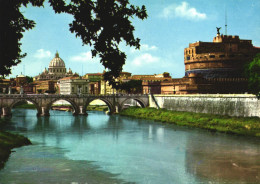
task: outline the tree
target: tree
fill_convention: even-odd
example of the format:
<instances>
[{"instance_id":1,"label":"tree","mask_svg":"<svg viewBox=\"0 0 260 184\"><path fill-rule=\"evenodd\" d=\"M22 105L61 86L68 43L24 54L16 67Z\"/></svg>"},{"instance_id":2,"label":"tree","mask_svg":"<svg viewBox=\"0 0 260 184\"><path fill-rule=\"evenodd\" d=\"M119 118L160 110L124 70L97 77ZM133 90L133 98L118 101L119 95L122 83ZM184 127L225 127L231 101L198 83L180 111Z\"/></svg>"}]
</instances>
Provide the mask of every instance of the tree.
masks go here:
<instances>
[{"instance_id":1,"label":"tree","mask_svg":"<svg viewBox=\"0 0 260 184\"><path fill-rule=\"evenodd\" d=\"M26 75L26 80L28 84L33 82L33 77L27 76Z\"/></svg>"},{"instance_id":2,"label":"tree","mask_svg":"<svg viewBox=\"0 0 260 184\"><path fill-rule=\"evenodd\" d=\"M120 83L119 87L120 89L125 91L130 94L131 93L142 93L142 81L140 80L131 80L127 82L124 82Z\"/></svg>"},{"instance_id":3,"label":"tree","mask_svg":"<svg viewBox=\"0 0 260 184\"><path fill-rule=\"evenodd\" d=\"M70 25L70 31L76 34L76 37L81 37L83 45L87 45L92 46L92 56L94 57L98 56L102 59L100 61L107 70L107 71L104 75L104 79L109 81L114 88L119 88L114 78L118 78L126 59L126 54L119 49L119 45L123 40L126 45L135 47L136 49L140 48L140 38L135 38L133 33L135 29L130 19L135 16L140 19L146 19L147 15L145 6L140 7L130 4L128 0L71 0L68 2L65 0L49 0L50 5L51 5L56 13L67 13L72 15L74 19ZM23 17L19 10L21 4L19 0L11 0L17 3L12 4L10 8L9 8L12 15L12 12L19 14L19 16L23 18L21 22L27 22L16 26L20 29L16 30L19 34L18 41L20 40L24 31L30 29L34 26L34 22L28 20ZM10 73L10 66L14 65L19 63L21 58L25 56L20 54L20 43L17 44L13 43L12 47L19 47L13 52L16 54L16 58L6 60L6 64L5 67L9 68L8 70L3 73L8 74ZM36 0L35 6L41 6L44 0ZM25 6L30 2L34 2L34 0L21 0ZM8 27L10 23L14 19L8 19L6 26ZM1 74L5 70L0 70ZM8 3L4 3L6 7ZM2 2L7 0L0 0ZM15 7L15 9L11 8Z\"/></svg>"},{"instance_id":4,"label":"tree","mask_svg":"<svg viewBox=\"0 0 260 184\"><path fill-rule=\"evenodd\" d=\"M20 11L20 6L27 6L30 2L34 6L42 6L44 0L7 0L9 1L4 0L0 0L0 59L1 63L0 68L0 74L3 78L11 73L11 67L16 65L21 62L21 59L27 55L23 54L20 48L21 44L20 40L21 40L25 31L33 28L35 25L34 21L26 19Z\"/></svg>"},{"instance_id":5,"label":"tree","mask_svg":"<svg viewBox=\"0 0 260 184\"><path fill-rule=\"evenodd\" d=\"M247 66L246 72L247 74L249 87L249 91L254 94L256 94L259 99L260 97L260 53L258 53L253 60Z\"/></svg>"}]
</instances>

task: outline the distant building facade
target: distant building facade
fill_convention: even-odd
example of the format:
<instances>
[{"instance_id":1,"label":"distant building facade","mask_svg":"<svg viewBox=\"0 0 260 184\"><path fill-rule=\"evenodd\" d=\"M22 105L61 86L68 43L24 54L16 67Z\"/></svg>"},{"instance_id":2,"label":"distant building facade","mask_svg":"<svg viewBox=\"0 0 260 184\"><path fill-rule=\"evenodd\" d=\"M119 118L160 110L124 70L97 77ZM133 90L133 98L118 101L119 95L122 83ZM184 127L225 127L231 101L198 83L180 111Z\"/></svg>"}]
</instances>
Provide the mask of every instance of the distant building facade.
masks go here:
<instances>
[{"instance_id":1,"label":"distant building facade","mask_svg":"<svg viewBox=\"0 0 260 184\"><path fill-rule=\"evenodd\" d=\"M24 86L25 91L27 91L26 93L42 94L43 93L56 93L57 90L56 85L56 81L48 80L44 81L34 81L34 82L29 84L28 86Z\"/></svg>"},{"instance_id":2,"label":"distant building facade","mask_svg":"<svg viewBox=\"0 0 260 184\"><path fill-rule=\"evenodd\" d=\"M84 78L88 79L89 81L89 93L92 94L100 94L101 88L101 81L103 77L103 73L89 73L85 74Z\"/></svg>"},{"instance_id":3,"label":"distant building facade","mask_svg":"<svg viewBox=\"0 0 260 184\"><path fill-rule=\"evenodd\" d=\"M112 94L123 93L122 91L114 89L110 84L109 86L109 82L102 79L101 82L101 93L99 94ZM131 76L132 74L128 72L122 72L118 75L120 76L116 79L116 82L125 82L131 79Z\"/></svg>"},{"instance_id":4,"label":"distant building facade","mask_svg":"<svg viewBox=\"0 0 260 184\"><path fill-rule=\"evenodd\" d=\"M169 73L165 72L163 74L145 75L133 75L132 79L138 80L142 80L142 86L143 94L171 94L165 91L167 89L162 88L162 83L164 82L168 82L172 80L172 79Z\"/></svg>"},{"instance_id":5,"label":"distant building facade","mask_svg":"<svg viewBox=\"0 0 260 184\"><path fill-rule=\"evenodd\" d=\"M9 91L9 87L12 86L14 86L12 85L16 82L15 81L14 79L1 79L0 77L0 93L2 93L7 94Z\"/></svg>"},{"instance_id":6,"label":"distant building facade","mask_svg":"<svg viewBox=\"0 0 260 184\"><path fill-rule=\"evenodd\" d=\"M63 78L58 81L59 88L60 92L59 93L63 95L80 94L89 94L89 81L90 80L79 77L65 77L67 78Z\"/></svg>"},{"instance_id":7,"label":"distant building facade","mask_svg":"<svg viewBox=\"0 0 260 184\"><path fill-rule=\"evenodd\" d=\"M16 86L19 87L17 86L22 86L26 84L27 84L27 80L26 76L25 76L21 74L21 75L16 76Z\"/></svg>"},{"instance_id":8,"label":"distant building facade","mask_svg":"<svg viewBox=\"0 0 260 184\"><path fill-rule=\"evenodd\" d=\"M49 67L47 71L46 67L43 72L37 76L34 77L34 81L52 80L56 80L56 81L62 78L71 76L75 75L70 68L67 72L67 70L65 66L65 62L60 58L58 52L56 52L55 56L51 61L49 64Z\"/></svg>"}]
</instances>

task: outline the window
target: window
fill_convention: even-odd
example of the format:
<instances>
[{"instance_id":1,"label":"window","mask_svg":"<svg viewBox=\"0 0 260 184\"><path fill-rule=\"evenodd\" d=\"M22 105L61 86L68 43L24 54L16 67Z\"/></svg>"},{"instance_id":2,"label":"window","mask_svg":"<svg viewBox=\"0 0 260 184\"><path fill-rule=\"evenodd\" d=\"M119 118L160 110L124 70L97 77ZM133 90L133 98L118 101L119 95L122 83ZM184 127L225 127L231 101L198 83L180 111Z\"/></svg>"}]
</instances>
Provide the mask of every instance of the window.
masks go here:
<instances>
[{"instance_id":1,"label":"window","mask_svg":"<svg viewBox=\"0 0 260 184\"><path fill-rule=\"evenodd\" d=\"M209 58L215 58L215 55L210 55Z\"/></svg>"}]
</instances>

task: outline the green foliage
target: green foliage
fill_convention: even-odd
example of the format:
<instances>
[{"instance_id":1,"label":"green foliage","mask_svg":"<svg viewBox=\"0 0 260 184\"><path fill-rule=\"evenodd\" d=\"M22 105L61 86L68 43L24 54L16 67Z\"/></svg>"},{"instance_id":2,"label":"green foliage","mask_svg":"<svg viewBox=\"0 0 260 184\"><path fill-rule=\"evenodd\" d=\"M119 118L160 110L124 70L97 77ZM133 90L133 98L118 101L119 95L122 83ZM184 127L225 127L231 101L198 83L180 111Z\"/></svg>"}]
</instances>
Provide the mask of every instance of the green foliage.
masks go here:
<instances>
[{"instance_id":1,"label":"green foliage","mask_svg":"<svg viewBox=\"0 0 260 184\"><path fill-rule=\"evenodd\" d=\"M109 110L107 106L105 105L90 105L87 107L87 111L108 111Z\"/></svg>"},{"instance_id":2,"label":"green foliage","mask_svg":"<svg viewBox=\"0 0 260 184\"><path fill-rule=\"evenodd\" d=\"M196 127L213 131L217 131L221 132L228 133L253 136L260 137L260 118L254 117L251 118L233 117L224 116L208 114L199 113L185 112L179 112L162 109L148 108L135 108L131 107L124 110L119 115L132 116L138 118L154 120L163 122L172 123L182 126Z\"/></svg>"},{"instance_id":3,"label":"green foliage","mask_svg":"<svg viewBox=\"0 0 260 184\"><path fill-rule=\"evenodd\" d=\"M72 0L68 1L64 0L49 0L50 5L51 5L56 13L67 13L72 15L74 19L70 25L70 31L76 34L76 37L81 37L83 45L87 45L92 46L92 57L98 56L102 59L100 61L107 70L107 71L104 75L104 79L109 81L114 88L118 87L115 78L118 78L126 59L126 54L119 49L119 45L123 40L127 46L132 46L139 50L140 46L140 39L134 37L134 31L135 29L130 19L136 17L143 20L143 19L147 18L147 15L145 6L140 7L130 4L128 0L86 0L82 1L76 0ZM0 75L7 75L11 73L10 68L21 62L21 58L25 57L25 54L22 54L20 48L21 44L20 41L23 36L23 31L31 29L36 25L33 21L26 19L22 14L19 9L22 5L26 7L29 2L34 6L42 6L44 1L45 0L0 0L0 44L1 42L0 54L1 61L5 61L1 64L0 71Z\"/></svg>"},{"instance_id":4,"label":"green foliage","mask_svg":"<svg viewBox=\"0 0 260 184\"><path fill-rule=\"evenodd\" d=\"M246 72L248 77L249 87L250 92L257 95L260 99L260 53L256 55L252 62L251 62L247 65Z\"/></svg>"},{"instance_id":5,"label":"green foliage","mask_svg":"<svg viewBox=\"0 0 260 184\"><path fill-rule=\"evenodd\" d=\"M32 83L33 81L33 77L27 76L26 75L26 79L27 83Z\"/></svg>"},{"instance_id":6,"label":"green foliage","mask_svg":"<svg viewBox=\"0 0 260 184\"><path fill-rule=\"evenodd\" d=\"M0 56L1 60L0 71L0 75L4 77L11 73L11 67L16 65L20 63L22 58L27 55L22 53L20 48L21 44L20 40L21 40L25 31L33 28L35 25L34 21L26 19L20 11L20 6L27 6L30 2L34 6L40 6L43 4L43 0L0 0Z\"/></svg>"},{"instance_id":7,"label":"green foliage","mask_svg":"<svg viewBox=\"0 0 260 184\"><path fill-rule=\"evenodd\" d=\"M92 46L92 57L98 56L102 59L100 61L108 71L104 75L104 79L109 81L113 88L118 88L115 78L119 77L120 72L122 71L122 67L125 63L126 58L126 54L119 49L119 44L123 41L125 41L126 45L133 46L138 49L140 48L140 38L135 38L133 33L135 29L130 20L134 16L142 20L147 18L146 8L144 6L140 7L130 4L128 0L91 0L87 1L71 0L69 4L62 0L48 0L56 13L67 13L73 15L74 19L70 25L70 31L76 34L76 37L81 37L83 45L87 45Z\"/></svg>"},{"instance_id":8,"label":"green foliage","mask_svg":"<svg viewBox=\"0 0 260 184\"><path fill-rule=\"evenodd\" d=\"M127 92L128 93L141 93L142 91L142 81L140 80L129 80L131 81L121 83L119 86L120 89Z\"/></svg>"},{"instance_id":9,"label":"green foliage","mask_svg":"<svg viewBox=\"0 0 260 184\"><path fill-rule=\"evenodd\" d=\"M29 109L36 109L35 105L33 104L29 104L25 103L21 104L23 103L19 104L17 104L13 107L16 108Z\"/></svg>"}]
</instances>

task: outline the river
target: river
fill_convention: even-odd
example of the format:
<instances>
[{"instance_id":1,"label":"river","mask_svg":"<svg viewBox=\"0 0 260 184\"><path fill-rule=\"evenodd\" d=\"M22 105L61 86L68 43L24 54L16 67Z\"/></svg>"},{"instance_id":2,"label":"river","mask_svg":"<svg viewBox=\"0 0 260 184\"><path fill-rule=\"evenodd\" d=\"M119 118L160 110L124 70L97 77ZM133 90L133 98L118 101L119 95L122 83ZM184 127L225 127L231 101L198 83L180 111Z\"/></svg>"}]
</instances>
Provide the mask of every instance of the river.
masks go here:
<instances>
[{"instance_id":1,"label":"river","mask_svg":"<svg viewBox=\"0 0 260 184\"><path fill-rule=\"evenodd\" d=\"M12 118L6 120L4 129L22 134L30 139L33 145L16 148L3 169L0 172L0 184L6 184L10 183L19 184L27 183L32 184L44 183L52 184L56 183L85 184L135 183L140 184L186 184L245 183L260 183L260 141L255 138L214 133L203 130L177 126L158 122L130 118L117 115L107 115L102 112L89 112L87 116L72 116L71 112L51 111L50 117L36 117L36 110L14 109Z\"/></svg>"}]
</instances>

